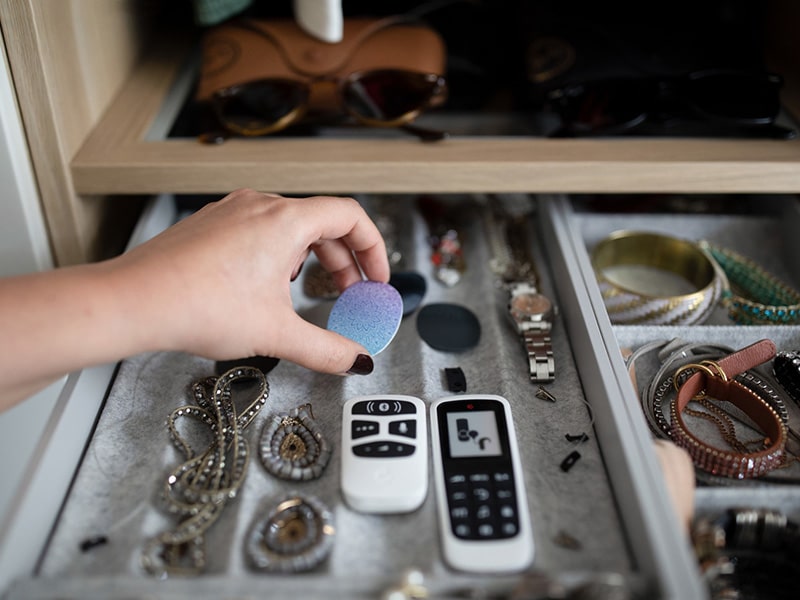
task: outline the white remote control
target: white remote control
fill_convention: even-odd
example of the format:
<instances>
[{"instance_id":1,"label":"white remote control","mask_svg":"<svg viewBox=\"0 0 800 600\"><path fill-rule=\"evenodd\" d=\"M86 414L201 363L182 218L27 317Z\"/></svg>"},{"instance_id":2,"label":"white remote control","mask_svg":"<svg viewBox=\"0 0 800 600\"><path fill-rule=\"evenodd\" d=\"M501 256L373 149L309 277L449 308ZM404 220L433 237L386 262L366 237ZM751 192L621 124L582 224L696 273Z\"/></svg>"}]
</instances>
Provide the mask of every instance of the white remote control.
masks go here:
<instances>
[{"instance_id":1,"label":"white remote control","mask_svg":"<svg viewBox=\"0 0 800 600\"><path fill-rule=\"evenodd\" d=\"M374 513L397 513L410 512L418 508L426 497L428 484L427 419L425 403L419 398L403 395L373 395L351 398L343 406L342 437L341 487L345 501L356 511Z\"/></svg>"},{"instance_id":2,"label":"white remote control","mask_svg":"<svg viewBox=\"0 0 800 600\"><path fill-rule=\"evenodd\" d=\"M461 395L435 400L430 406L434 472L443 556L448 565L455 569L468 572L497 573L521 571L533 562L534 545L516 437L509 403L505 398L494 395Z\"/></svg>"}]
</instances>

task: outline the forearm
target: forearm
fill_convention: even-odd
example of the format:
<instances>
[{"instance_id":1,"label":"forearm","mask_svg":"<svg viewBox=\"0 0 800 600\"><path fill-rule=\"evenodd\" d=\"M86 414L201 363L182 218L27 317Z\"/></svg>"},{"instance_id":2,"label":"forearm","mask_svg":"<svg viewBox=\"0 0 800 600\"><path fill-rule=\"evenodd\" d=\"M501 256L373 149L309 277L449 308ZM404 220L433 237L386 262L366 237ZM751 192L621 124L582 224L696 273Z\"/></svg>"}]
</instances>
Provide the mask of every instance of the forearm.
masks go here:
<instances>
[{"instance_id":1,"label":"forearm","mask_svg":"<svg viewBox=\"0 0 800 600\"><path fill-rule=\"evenodd\" d=\"M105 262L0 280L0 410L30 395L36 388L60 376L88 366L112 362L146 351L184 351L215 360L261 355L283 358L322 372L346 374L365 351L362 345L305 321L294 311L289 281L312 250L342 290L364 276L377 281L389 280L389 267L381 234L355 199L320 196L306 199L283 198L242 189L206 206L133 250Z\"/></svg>"},{"instance_id":2,"label":"forearm","mask_svg":"<svg viewBox=\"0 0 800 600\"><path fill-rule=\"evenodd\" d=\"M0 282L0 333L5 341L0 362L0 411L15 404L58 377L86 366L115 361L132 354L149 349L156 344L147 338L145 328L141 327L142 314L146 314L148 307L137 300L107 264L92 264L11 278Z\"/></svg>"}]
</instances>

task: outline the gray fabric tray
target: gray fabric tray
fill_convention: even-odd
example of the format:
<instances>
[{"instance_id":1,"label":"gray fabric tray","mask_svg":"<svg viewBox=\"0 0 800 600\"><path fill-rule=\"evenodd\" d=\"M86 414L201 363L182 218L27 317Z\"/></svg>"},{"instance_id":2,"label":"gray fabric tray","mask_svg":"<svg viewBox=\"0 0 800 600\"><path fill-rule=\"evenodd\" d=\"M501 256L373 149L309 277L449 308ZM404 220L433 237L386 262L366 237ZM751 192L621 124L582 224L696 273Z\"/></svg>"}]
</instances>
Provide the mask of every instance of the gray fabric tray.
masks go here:
<instances>
[{"instance_id":1,"label":"gray fabric tray","mask_svg":"<svg viewBox=\"0 0 800 600\"><path fill-rule=\"evenodd\" d=\"M468 204L463 234L468 268L461 283L448 289L432 279L424 224L406 210L399 231L408 232L404 267L416 269L428 279L426 302L456 302L476 312L483 328L479 346L457 355L428 348L416 332L414 314L405 318L393 343L375 359L375 372L367 377L314 374L284 360L268 376L271 397L247 433L253 450L265 418L310 401L321 427L335 447L332 460L320 480L294 484L270 477L254 455L243 489L207 534L209 571L198 578L155 581L140 568L139 557L144 541L173 522L160 509L155 497L166 471L178 463L179 455L171 446L164 423L170 410L189 401L188 386L197 379L213 373L213 362L177 352L135 356L122 363L36 577L13 588L10 597L120 597L157 592L169 598L197 595L207 581L209 593L223 588L235 595L284 596L290 593L374 597L413 566L425 572L432 587L513 585L517 578L478 578L457 574L443 565L440 554L432 484L423 507L411 514L382 516L358 514L343 504L339 487L340 410L345 399L364 394L397 393L414 395L429 401L447 394L441 370L459 365L466 374L469 392L501 394L511 402L521 452L536 547L533 571L560 574L614 571L635 576L635 561L630 555L606 472L563 323L556 320L553 337L558 377L548 388L558 401L553 403L539 399L527 377L525 354L505 318L505 296L497 287L488 265L489 256L477 205ZM249 526L270 496L289 489L313 494L328 504L335 514L336 540L330 559L315 573L293 576L274 576L250 572L244 559L243 542ZM332 303L304 297L299 279L294 285L293 296L298 310L310 321L324 325ZM105 534L109 542L84 553L78 549L82 539ZM554 293L540 247L535 247L545 292ZM569 472L561 471L560 462L575 448L583 456ZM587 432L589 441L577 446L564 435ZM386 202L405 202L407 198L385 198ZM578 547L563 542L573 538Z\"/></svg>"},{"instance_id":2,"label":"gray fabric tray","mask_svg":"<svg viewBox=\"0 0 800 600\"><path fill-rule=\"evenodd\" d=\"M790 198L776 198L769 202L754 201L762 213L757 215L707 215L627 214L618 213L602 214L575 212L588 254L596 243L615 230L624 229L660 232L689 239L706 239L750 258L791 285L800 288L800 263L796 256L797 236L800 224L797 200ZM779 350L800 350L800 326L741 326L733 324L720 306L705 324L687 327L632 325L614 325L613 330L620 348L632 350L650 342L677 338L692 342L709 342L728 346L735 349L742 348L761 339L772 339ZM791 518L800 519L800 485L763 485L751 482L745 485L731 481L730 485L716 484L698 486L695 503L697 514L705 514L735 506L748 506L774 509L784 512ZM641 382L647 382L658 366L653 356L647 360L637 361L637 374ZM800 421L800 407L786 396L786 405L793 423ZM800 463L795 462L781 471L788 475L800 478ZM639 409L637 395L631 387L630 398L634 410ZM761 371L769 377L770 369L767 364ZM796 439L789 441L797 451Z\"/></svg>"}]
</instances>

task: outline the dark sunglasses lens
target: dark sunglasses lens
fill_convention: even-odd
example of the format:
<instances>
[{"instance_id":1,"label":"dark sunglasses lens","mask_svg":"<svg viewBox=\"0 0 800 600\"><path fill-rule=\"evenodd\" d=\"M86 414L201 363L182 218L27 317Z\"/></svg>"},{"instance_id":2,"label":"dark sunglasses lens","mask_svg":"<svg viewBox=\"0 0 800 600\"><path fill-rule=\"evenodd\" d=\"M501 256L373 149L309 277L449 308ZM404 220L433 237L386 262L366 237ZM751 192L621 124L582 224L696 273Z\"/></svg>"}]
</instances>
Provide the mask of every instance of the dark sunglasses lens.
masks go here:
<instances>
[{"instance_id":1,"label":"dark sunglasses lens","mask_svg":"<svg viewBox=\"0 0 800 600\"><path fill-rule=\"evenodd\" d=\"M707 75L701 74L689 80L690 90L689 96L695 107L707 116L714 117L741 123L761 124L771 123L778 115L780 108L779 94L780 80L767 75L743 73L720 73Z\"/></svg>"},{"instance_id":2,"label":"dark sunglasses lens","mask_svg":"<svg viewBox=\"0 0 800 600\"><path fill-rule=\"evenodd\" d=\"M240 131L257 131L271 128L307 102L307 90L301 83L288 80L265 80L240 85L219 96L217 104L217 112L223 123Z\"/></svg>"},{"instance_id":3,"label":"dark sunglasses lens","mask_svg":"<svg viewBox=\"0 0 800 600\"><path fill-rule=\"evenodd\" d=\"M577 132L596 132L634 127L645 118L645 111L652 93L651 87L644 82L636 81L606 81L587 84L566 90L561 100L559 111L565 125Z\"/></svg>"},{"instance_id":4,"label":"dark sunglasses lens","mask_svg":"<svg viewBox=\"0 0 800 600\"><path fill-rule=\"evenodd\" d=\"M353 114L369 120L389 122L398 120L427 106L431 99L442 91L443 79L428 74L399 70L381 70L359 74L346 82L341 92L346 106Z\"/></svg>"}]
</instances>

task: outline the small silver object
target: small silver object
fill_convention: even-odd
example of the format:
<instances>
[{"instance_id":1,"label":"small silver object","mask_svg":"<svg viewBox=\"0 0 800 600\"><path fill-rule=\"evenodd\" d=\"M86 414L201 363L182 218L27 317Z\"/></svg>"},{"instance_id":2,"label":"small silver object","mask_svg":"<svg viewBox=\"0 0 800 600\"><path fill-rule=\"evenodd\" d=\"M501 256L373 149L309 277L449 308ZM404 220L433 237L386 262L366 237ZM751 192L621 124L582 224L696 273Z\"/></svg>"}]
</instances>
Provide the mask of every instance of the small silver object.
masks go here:
<instances>
[{"instance_id":1,"label":"small silver object","mask_svg":"<svg viewBox=\"0 0 800 600\"><path fill-rule=\"evenodd\" d=\"M558 399L556 397L542 386L540 385L536 393L535 392L536 397L545 400L555 403Z\"/></svg>"}]
</instances>

